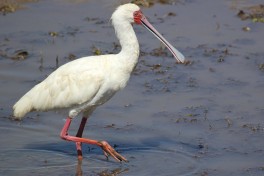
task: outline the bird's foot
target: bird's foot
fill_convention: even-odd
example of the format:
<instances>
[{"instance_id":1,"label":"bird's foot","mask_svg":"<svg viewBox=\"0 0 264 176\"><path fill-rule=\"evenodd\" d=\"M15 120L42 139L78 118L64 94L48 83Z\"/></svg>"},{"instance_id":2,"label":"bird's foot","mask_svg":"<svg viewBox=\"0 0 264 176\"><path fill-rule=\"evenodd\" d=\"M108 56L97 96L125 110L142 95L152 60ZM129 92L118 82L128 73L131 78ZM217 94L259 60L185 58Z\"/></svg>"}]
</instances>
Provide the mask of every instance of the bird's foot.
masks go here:
<instances>
[{"instance_id":1,"label":"bird's foot","mask_svg":"<svg viewBox=\"0 0 264 176\"><path fill-rule=\"evenodd\" d=\"M104 153L104 154L108 160L109 155L110 156L111 156L116 160L120 162L124 161L127 162L129 161L124 157L115 151L114 148L111 147L108 143L109 142L103 141L99 141L99 143L98 141L99 145L102 149Z\"/></svg>"},{"instance_id":2,"label":"bird's foot","mask_svg":"<svg viewBox=\"0 0 264 176\"><path fill-rule=\"evenodd\" d=\"M80 142L76 142L76 146L77 152L78 160L82 160L83 159L82 152L82 145L81 147L82 143Z\"/></svg>"},{"instance_id":3,"label":"bird's foot","mask_svg":"<svg viewBox=\"0 0 264 176\"><path fill-rule=\"evenodd\" d=\"M80 134L78 131L77 136L71 136L68 134L68 130L72 120L71 118L67 118L64 126L60 134L60 137L64 140L75 142L77 150L78 158L80 161L82 158L82 151L81 144L84 143L101 146L100 147L104 150L104 154L107 158L110 156L111 156L115 159L120 162L123 161L128 162L128 160L118 153L105 141L99 141L91 139L86 138L82 138L82 131L84 126L79 128L81 129L81 130Z\"/></svg>"}]
</instances>

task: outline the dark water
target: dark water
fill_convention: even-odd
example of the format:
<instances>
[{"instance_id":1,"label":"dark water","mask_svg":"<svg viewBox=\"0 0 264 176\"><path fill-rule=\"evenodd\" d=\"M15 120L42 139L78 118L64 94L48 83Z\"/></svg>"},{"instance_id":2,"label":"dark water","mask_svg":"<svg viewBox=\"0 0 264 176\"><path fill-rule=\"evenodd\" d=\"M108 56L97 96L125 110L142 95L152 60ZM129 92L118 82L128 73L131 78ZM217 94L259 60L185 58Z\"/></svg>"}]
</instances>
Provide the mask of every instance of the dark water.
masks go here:
<instances>
[{"instance_id":1,"label":"dark water","mask_svg":"<svg viewBox=\"0 0 264 176\"><path fill-rule=\"evenodd\" d=\"M263 148L264 126L263 118L264 114L264 49L264 23L255 23L250 20L242 21L236 15L240 8L257 4L262 1L233 1L229 0L217 1L181 1L173 5L156 4L150 8L142 8L143 12L161 33L193 63L189 65L177 65L169 53L156 52L160 47L159 41L141 26L135 26L142 53L139 63L127 87L110 101L97 109L88 122L84 136L100 140L106 140L117 148L131 162L120 164L111 159L107 162L98 147L84 145L84 160L79 164L76 158L74 144L60 139L59 134L66 116L61 113L50 112L40 113L31 113L21 122L9 120L13 104L28 90L43 79L60 65L69 61L72 56L80 57L94 54L94 47L99 48L102 53L118 52L117 41L109 21L110 16L118 2L104 0L75 2L59 0L51 0L25 4L23 9L0 17L0 86L0 140L0 175L150 175L264 175L264 152ZM28 51L28 57L21 61L11 59L20 50ZM69 132L75 134L81 119L75 119ZM251 28L247 33L241 29L247 26ZM167 14L172 11L176 16Z\"/></svg>"}]
</instances>

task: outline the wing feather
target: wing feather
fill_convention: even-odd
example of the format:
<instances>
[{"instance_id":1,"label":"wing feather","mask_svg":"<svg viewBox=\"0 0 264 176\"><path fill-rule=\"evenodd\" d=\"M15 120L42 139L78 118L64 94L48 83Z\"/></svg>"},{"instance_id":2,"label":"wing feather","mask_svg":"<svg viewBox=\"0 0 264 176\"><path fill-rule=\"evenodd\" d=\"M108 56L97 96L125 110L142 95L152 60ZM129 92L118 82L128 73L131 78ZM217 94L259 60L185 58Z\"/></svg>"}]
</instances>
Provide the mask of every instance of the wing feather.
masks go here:
<instances>
[{"instance_id":1,"label":"wing feather","mask_svg":"<svg viewBox=\"0 0 264 176\"><path fill-rule=\"evenodd\" d=\"M93 56L79 59L68 63L60 67L55 71L49 75L46 79L34 87L21 98L14 106L14 114L21 118L28 112L35 110L40 111L44 111L61 108L68 108L73 106L77 106L84 103L91 101L96 94L99 90L105 79L104 67L106 67L105 58L98 56ZM22 110L25 106L29 107L22 112ZM23 102L27 102L27 105L24 105L23 106Z\"/></svg>"}]
</instances>

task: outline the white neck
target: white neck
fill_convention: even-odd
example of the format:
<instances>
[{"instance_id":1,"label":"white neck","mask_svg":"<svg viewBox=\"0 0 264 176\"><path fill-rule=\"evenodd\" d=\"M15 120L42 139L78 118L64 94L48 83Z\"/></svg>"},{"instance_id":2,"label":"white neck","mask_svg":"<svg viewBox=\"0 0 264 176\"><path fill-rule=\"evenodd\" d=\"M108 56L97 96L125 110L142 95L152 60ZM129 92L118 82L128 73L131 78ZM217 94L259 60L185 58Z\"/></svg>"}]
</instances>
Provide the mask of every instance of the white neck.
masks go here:
<instances>
[{"instance_id":1,"label":"white neck","mask_svg":"<svg viewBox=\"0 0 264 176\"><path fill-rule=\"evenodd\" d=\"M138 41L132 26L130 23L131 22L126 21L116 18L112 18L113 21L112 22L116 32L117 38L118 38L122 49L121 50L119 54L120 55L122 56L121 59L125 59L125 63L126 62L131 65L132 70L138 62L139 52L139 46Z\"/></svg>"}]
</instances>

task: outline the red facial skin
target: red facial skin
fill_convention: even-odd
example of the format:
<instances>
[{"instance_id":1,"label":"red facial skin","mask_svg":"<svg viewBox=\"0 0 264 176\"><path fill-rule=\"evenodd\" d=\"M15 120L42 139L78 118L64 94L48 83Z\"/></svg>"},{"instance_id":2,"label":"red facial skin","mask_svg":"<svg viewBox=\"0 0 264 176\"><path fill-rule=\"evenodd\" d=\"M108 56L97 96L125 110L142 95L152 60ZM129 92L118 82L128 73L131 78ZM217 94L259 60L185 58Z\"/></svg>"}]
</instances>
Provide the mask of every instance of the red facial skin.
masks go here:
<instances>
[{"instance_id":1,"label":"red facial skin","mask_svg":"<svg viewBox=\"0 0 264 176\"><path fill-rule=\"evenodd\" d=\"M135 11L133 15L134 15L134 22L137 24L141 25L142 23L141 18L142 20L143 15L141 11L139 10L137 11Z\"/></svg>"}]
</instances>

